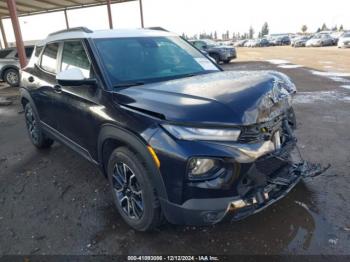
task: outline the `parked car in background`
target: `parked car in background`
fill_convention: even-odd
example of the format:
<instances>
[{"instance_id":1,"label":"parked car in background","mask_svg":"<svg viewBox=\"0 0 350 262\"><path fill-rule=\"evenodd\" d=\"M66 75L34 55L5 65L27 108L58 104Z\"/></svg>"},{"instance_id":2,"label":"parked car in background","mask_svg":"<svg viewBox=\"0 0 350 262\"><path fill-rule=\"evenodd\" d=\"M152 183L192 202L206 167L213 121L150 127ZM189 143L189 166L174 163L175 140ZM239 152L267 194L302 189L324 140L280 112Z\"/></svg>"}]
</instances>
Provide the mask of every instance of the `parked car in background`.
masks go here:
<instances>
[{"instance_id":1,"label":"parked car in background","mask_svg":"<svg viewBox=\"0 0 350 262\"><path fill-rule=\"evenodd\" d=\"M233 46L234 45L233 41L229 40L225 41L218 41L217 43L222 46Z\"/></svg>"},{"instance_id":2,"label":"parked car in background","mask_svg":"<svg viewBox=\"0 0 350 262\"><path fill-rule=\"evenodd\" d=\"M317 34L307 41L305 45L307 47L318 47L327 46L331 46L334 44L334 40L333 39L329 34L323 33L321 34Z\"/></svg>"},{"instance_id":3,"label":"parked car in background","mask_svg":"<svg viewBox=\"0 0 350 262\"><path fill-rule=\"evenodd\" d=\"M237 47L244 47L246 42L249 40L247 39L242 39L244 40L240 40L234 43L234 46Z\"/></svg>"},{"instance_id":4,"label":"parked car in background","mask_svg":"<svg viewBox=\"0 0 350 262\"><path fill-rule=\"evenodd\" d=\"M290 37L287 35L283 36L281 36L273 37L270 42L271 42L271 45L277 46L286 45L290 45L291 43Z\"/></svg>"},{"instance_id":5,"label":"parked car in background","mask_svg":"<svg viewBox=\"0 0 350 262\"><path fill-rule=\"evenodd\" d=\"M338 44L338 48L349 48L350 46L350 30L349 32L345 32L339 37Z\"/></svg>"},{"instance_id":6,"label":"parked car in background","mask_svg":"<svg viewBox=\"0 0 350 262\"><path fill-rule=\"evenodd\" d=\"M265 38L261 38L260 40L259 38L260 46L261 47L266 47L270 46L270 41Z\"/></svg>"},{"instance_id":7,"label":"parked car in background","mask_svg":"<svg viewBox=\"0 0 350 262\"><path fill-rule=\"evenodd\" d=\"M257 45L255 44L257 44L255 39L249 39L249 40L245 42L244 47L253 47Z\"/></svg>"},{"instance_id":8,"label":"parked car in background","mask_svg":"<svg viewBox=\"0 0 350 262\"><path fill-rule=\"evenodd\" d=\"M20 79L19 72L20 67L17 50L16 48L9 48L1 50L0 51L0 79L6 82L11 86L18 86L19 84ZM25 52L28 60L31 57L34 47L35 46L25 46Z\"/></svg>"},{"instance_id":9,"label":"parked car in background","mask_svg":"<svg viewBox=\"0 0 350 262\"><path fill-rule=\"evenodd\" d=\"M343 33L343 32L342 32L337 31L333 32L330 34L333 39L333 44L336 45L338 44L339 39Z\"/></svg>"},{"instance_id":10,"label":"parked car in background","mask_svg":"<svg viewBox=\"0 0 350 262\"><path fill-rule=\"evenodd\" d=\"M291 42L291 46L294 47L304 47L306 46L306 42L313 36L301 36L296 38Z\"/></svg>"},{"instance_id":11,"label":"parked car in background","mask_svg":"<svg viewBox=\"0 0 350 262\"><path fill-rule=\"evenodd\" d=\"M291 42L291 46L294 46L295 41L301 38L302 37L304 36L301 35L294 35L290 37Z\"/></svg>"},{"instance_id":12,"label":"parked car in background","mask_svg":"<svg viewBox=\"0 0 350 262\"><path fill-rule=\"evenodd\" d=\"M236 50L233 46L220 45L216 42L210 39L202 39L198 40L190 40L188 41L194 45L194 46L200 50L202 50L209 54L209 56L213 58L216 62L217 63L223 62L224 63L228 63L233 59L237 57Z\"/></svg>"},{"instance_id":13,"label":"parked car in background","mask_svg":"<svg viewBox=\"0 0 350 262\"><path fill-rule=\"evenodd\" d=\"M246 42L245 45L247 47L265 47L270 45L270 43L267 39L263 38L261 39L252 39Z\"/></svg>"}]
</instances>

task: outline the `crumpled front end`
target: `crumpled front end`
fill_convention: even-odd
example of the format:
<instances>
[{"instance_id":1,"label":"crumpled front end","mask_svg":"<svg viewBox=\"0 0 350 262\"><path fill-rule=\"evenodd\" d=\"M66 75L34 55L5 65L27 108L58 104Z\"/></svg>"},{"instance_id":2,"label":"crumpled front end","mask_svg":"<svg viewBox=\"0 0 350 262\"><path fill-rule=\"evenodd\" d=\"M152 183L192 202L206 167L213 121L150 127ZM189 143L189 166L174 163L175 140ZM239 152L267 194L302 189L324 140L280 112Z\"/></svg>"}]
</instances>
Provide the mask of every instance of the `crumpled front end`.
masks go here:
<instances>
[{"instance_id":1,"label":"crumpled front end","mask_svg":"<svg viewBox=\"0 0 350 262\"><path fill-rule=\"evenodd\" d=\"M225 217L235 220L239 220L262 210L285 196L301 179L321 175L327 168L323 168L319 165L312 164L302 159L297 144L297 140L292 133L293 127L287 117L282 122L280 132L282 134L276 133L281 137L276 144L276 138L271 138L275 145L275 150L262 155L253 162L249 169L241 178L237 186L239 197L228 204L227 209L220 221Z\"/></svg>"},{"instance_id":2,"label":"crumpled front end","mask_svg":"<svg viewBox=\"0 0 350 262\"><path fill-rule=\"evenodd\" d=\"M318 165L310 164L302 159L297 148L297 140L293 134L295 126L293 111L269 121L247 128L247 132L243 132L239 143L214 143L218 147L225 147L228 157L223 157L227 170L215 178L203 181L187 181L182 189L184 201L182 204L174 204L169 201L163 201L162 206L169 221L178 224L205 225L214 224L224 220L239 220L256 213L271 205L288 194L295 185L303 178L317 176L325 170Z\"/></svg>"}]
</instances>

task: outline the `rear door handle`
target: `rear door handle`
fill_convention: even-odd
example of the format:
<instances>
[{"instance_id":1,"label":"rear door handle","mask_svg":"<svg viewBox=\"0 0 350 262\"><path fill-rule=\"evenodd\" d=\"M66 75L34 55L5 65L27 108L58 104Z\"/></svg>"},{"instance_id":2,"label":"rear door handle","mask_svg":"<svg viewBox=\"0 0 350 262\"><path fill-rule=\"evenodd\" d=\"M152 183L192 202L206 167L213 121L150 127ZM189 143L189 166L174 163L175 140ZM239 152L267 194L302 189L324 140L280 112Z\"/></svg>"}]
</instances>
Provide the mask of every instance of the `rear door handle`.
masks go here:
<instances>
[{"instance_id":1,"label":"rear door handle","mask_svg":"<svg viewBox=\"0 0 350 262\"><path fill-rule=\"evenodd\" d=\"M62 87L59 85L54 85L53 88L55 91L55 92L60 93L62 91Z\"/></svg>"}]
</instances>

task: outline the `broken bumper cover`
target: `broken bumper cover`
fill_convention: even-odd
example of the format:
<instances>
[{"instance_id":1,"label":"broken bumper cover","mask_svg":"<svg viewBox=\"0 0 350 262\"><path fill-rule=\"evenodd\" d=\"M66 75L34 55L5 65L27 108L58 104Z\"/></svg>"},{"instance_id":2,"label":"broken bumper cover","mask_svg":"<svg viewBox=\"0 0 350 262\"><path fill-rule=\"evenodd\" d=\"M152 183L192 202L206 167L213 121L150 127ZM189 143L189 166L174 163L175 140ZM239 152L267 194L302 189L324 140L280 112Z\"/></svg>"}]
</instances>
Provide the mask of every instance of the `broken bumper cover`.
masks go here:
<instances>
[{"instance_id":1,"label":"broken bumper cover","mask_svg":"<svg viewBox=\"0 0 350 262\"><path fill-rule=\"evenodd\" d=\"M238 196L234 197L203 199L193 199L187 200L183 205L178 205L165 200L161 201L162 207L167 215L167 219L172 223L176 224L197 225L197 226L215 224L222 221L235 221L240 220L261 211L287 195L298 183L302 178L309 177L313 177L320 174L324 171L318 166L313 165L306 162L302 162L285 168L276 173L268 179L268 184L264 187L255 189L253 193L248 194L243 197Z\"/></svg>"}]
</instances>

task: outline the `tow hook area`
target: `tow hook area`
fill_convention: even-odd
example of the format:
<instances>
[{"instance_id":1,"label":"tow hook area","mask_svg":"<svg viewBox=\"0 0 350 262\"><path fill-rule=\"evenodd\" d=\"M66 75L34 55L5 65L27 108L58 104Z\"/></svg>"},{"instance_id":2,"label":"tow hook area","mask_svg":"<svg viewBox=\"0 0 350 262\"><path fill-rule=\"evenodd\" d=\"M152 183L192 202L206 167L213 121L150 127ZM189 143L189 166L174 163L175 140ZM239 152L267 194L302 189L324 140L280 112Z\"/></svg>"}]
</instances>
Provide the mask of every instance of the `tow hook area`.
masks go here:
<instances>
[{"instance_id":1,"label":"tow hook area","mask_svg":"<svg viewBox=\"0 0 350 262\"><path fill-rule=\"evenodd\" d=\"M240 195L240 198L230 203L227 209L227 213L230 213L233 220L240 220L263 209L287 195L290 191L301 179L312 178L316 177L320 175L330 168L330 164L326 167L322 167L321 164L313 164L300 158L300 162L296 163L279 156L278 160L287 163L287 165L270 175L265 175L259 172L255 165L253 166L247 174L246 179L250 179L250 183L240 184L238 187L238 191ZM272 157L276 159L276 154Z\"/></svg>"},{"instance_id":2,"label":"tow hook area","mask_svg":"<svg viewBox=\"0 0 350 262\"><path fill-rule=\"evenodd\" d=\"M326 171L332 166L329 163L326 167L322 167L321 164L314 164L304 160L300 163L295 165L294 173L298 173L304 178L311 178L316 177L320 175Z\"/></svg>"}]
</instances>

